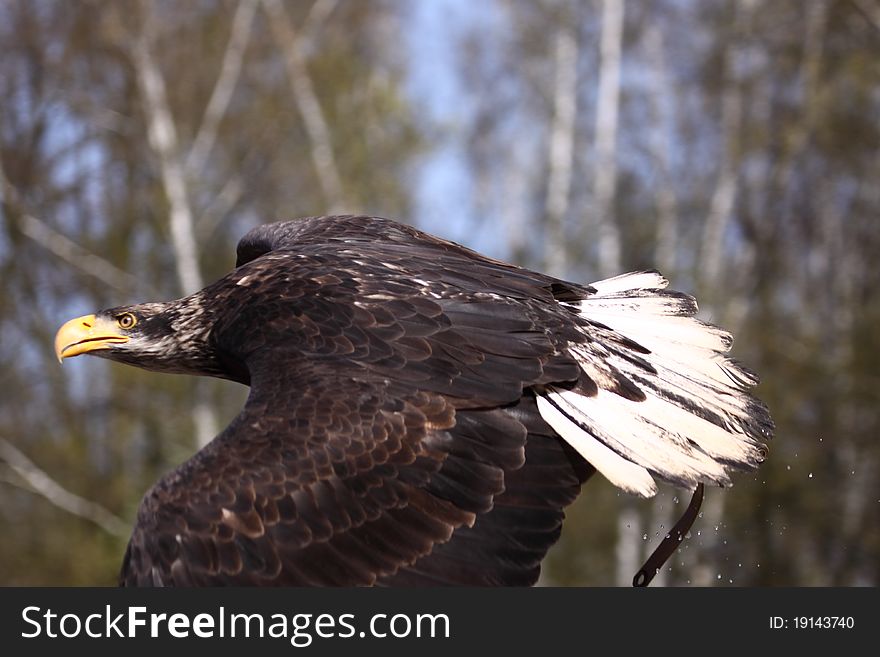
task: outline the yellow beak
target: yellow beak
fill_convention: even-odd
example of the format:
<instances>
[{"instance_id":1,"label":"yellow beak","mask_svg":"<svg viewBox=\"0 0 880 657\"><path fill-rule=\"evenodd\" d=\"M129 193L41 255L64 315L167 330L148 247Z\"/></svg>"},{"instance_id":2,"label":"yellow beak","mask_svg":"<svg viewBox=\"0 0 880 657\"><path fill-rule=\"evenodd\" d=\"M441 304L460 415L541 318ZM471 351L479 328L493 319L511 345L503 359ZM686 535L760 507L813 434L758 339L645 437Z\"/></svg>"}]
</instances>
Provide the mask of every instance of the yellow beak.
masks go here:
<instances>
[{"instance_id":1,"label":"yellow beak","mask_svg":"<svg viewBox=\"0 0 880 657\"><path fill-rule=\"evenodd\" d=\"M59 362L66 358L101 349L108 349L111 344L129 342L129 337L121 334L115 322L104 318L99 318L94 315L86 315L69 321L60 328L55 337L55 352Z\"/></svg>"}]
</instances>

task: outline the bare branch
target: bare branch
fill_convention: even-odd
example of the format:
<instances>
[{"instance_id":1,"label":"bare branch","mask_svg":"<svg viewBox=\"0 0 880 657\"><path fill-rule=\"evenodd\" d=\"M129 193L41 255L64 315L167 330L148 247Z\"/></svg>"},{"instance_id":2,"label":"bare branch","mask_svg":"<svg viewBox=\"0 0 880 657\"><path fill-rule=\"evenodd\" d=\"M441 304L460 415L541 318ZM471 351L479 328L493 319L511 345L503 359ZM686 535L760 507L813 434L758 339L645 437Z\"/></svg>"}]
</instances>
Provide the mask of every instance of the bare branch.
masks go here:
<instances>
[{"instance_id":1,"label":"bare branch","mask_svg":"<svg viewBox=\"0 0 880 657\"><path fill-rule=\"evenodd\" d=\"M112 288L124 293L128 293L140 285L140 281L134 276L120 269L108 261L87 250L50 226L44 221L25 211L17 191L5 175L0 162L0 185L4 202L19 218L19 227L22 233L61 259Z\"/></svg>"},{"instance_id":2,"label":"bare branch","mask_svg":"<svg viewBox=\"0 0 880 657\"><path fill-rule=\"evenodd\" d=\"M880 6L871 4L866 0L851 0L852 3L857 10L874 29L880 32Z\"/></svg>"},{"instance_id":3,"label":"bare branch","mask_svg":"<svg viewBox=\"0 0 880 657\"><path fill-rule=\"evenodd\" d=\"M308 13L303 24L300 37L303 41L302 52L307 53L311 51L323 25L338 5L338 0L315 0Z\"/></svg>"},{"instance_id":4,"label":"bare branch","mask_svg":"<svg viewBox=\"0 0 880 657\"><path fill-rule=\"evenodd\" d=\"M0 456L15 473L26 483L30 490L40 495L57 507L77 516L92 522L110 534L124 538L130 534L130 525L102 506L68 491L59 484L44 471L38 467L23 453L4 438L0 438ZM14 483L10 479L7 483Z\"/></svg>"},{"instance_id":5,"label":"bare branch","mask_svg":"<svg viewBox=\"0 0 880 657\"><path fill-rule=\"evenodd\" d=\"M273 139L273 127L265 126L251 142L247 150L240 159L238 168L230 174L218 192L212 196L208 204L202 211L196 222L197 237L201 240L213 233L217 226L226 218L248 189L247 178L240 172L248 172L249 176L255 171L259 171L262 166L260 162L265 154L266 150L266 144Z\"/></svg>"},{"instance_id":6,"label":"bare branch","mask_svg":"<svg viewBox=\"0 0 880 657\"><path fill-rule=\"evenodd\" d=\"M219 75L207 106L195 140L186 161L186 168L190 175L195 175L202 169L216 140L219 125L228 108L232 95L240 75L244 54L250 37L252 24L258 0L240 0L233 19L230 37L224 55Z\"/></svg>"},{"instance_id":7,"label":"bare branch","mask_svg":"<svg viewBox=\"0 0 880 657\"><path fill-rule=\"evenodd\" d=\"M213 196L209 204L203 211L196 224L196 229L200 239L212 233L217 226L241 198L245 190L245 184L241 175L233 174L227 180L217 194Z\"/></svg>"},{"instance_id":8,"label":"bare branch","mask_svg":"<svg viewBox=\"0 0 880 657\"><path fill-rule=\"evenodd\" d=\"M233 30L224 60L222 71L208 109L215 107L214 113L218 118L210 134L207 129L210 111L206 111L206 116L192 150L187 160L187 168L191 175L200 168L210 149L202 144L206 142L209 134L212 141L216 136L216 125L228 105L228 96L222 104L218 99L220 89L229 89L229 98L240 69L241 58L247 42L247 32L250 28L257 0L242 0L234 19ZM246 189L243 178L237 174L233 174L224 184L219 193L215 195L209 207L203 211L196 224L196 231L199 236L209 235L239 200ZM316 0L312 5L306 17L300 38L303 44L301 50L306 53L310 50L323 25L338 5L338 0ZM204 150L204 156L198 152ZM244 11L246 4L249 11ZM243 39L240 33L245 33Z\"/></svg>"},{"instance_id":9,"label":"bare branch","mask_svg":"<svg viewBox=\"0 0 880 657\"><path fill-rule=\"evenodd\" d=\"M48 225L43 221L32 215L26 213L20 215L20 226L22 233L65 261L109 286L123 293L128 293L140 285L140 281L134 276L118 268L108 261L88 251Z\"/></svg>"},{"instance_id":10,"label":"bare branch","mask_svg":"<svg viewBox=\"0 0 880 657\"><path fill-rule=\"evenodd\" d=\"M341 180L333 152L330 131L316 94L307 66L300 41L280 0L261 0L268 17L277 44L283 54L286 68L295 101L302 116L309 140L312 160L330 213L340 213L346 206Z\"/></svg>"}]
</instances>

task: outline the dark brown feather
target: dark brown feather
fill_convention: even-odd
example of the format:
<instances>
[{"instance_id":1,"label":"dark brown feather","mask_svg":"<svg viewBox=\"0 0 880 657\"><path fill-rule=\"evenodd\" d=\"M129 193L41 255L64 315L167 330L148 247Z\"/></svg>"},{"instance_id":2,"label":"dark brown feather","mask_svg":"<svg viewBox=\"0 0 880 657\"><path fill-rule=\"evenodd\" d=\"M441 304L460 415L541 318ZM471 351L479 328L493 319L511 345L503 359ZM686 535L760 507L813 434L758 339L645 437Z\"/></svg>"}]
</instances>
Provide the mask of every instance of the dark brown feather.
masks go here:
<instances>
[{"instance_id":1,"label":"dark brown feather","mask_svg":"<svg viewBox=\"0 0 880 657\"><path fill-rule=\"evenodd\" d=\"M543 555L558 536L564 509L592 469L560 441L539 416L528 386L560 381L560 372L576 380L580 369L563 349L567 325L580 320L553 298L576 298L581 290L482 256L389 221L351 217L310 219L253 230L239 245L237 269L201 293L214 307L211 341L230 377L252 385L244 411L212 443L154 487L143 500L121 575L122 584L364 585L375 584L523 584L535 581Z\"/></svg>"},{"instance_id":2,"label":"dark brown feather","mask_svg":"<svg viewBox=\"0 0 880 657\"><path fill-rule=\"evenodd\" d=\"M116 359L153 369L220 376L252 386L245 408L213 442L163 479L144 498L119 578L126 585L523 585L536 582L544 555L560 534L565 509L594 469L542 420L535 398L550 391L574 391L583 399L609 393L638 405L659 379L648 349L599 322L585 319L577 304L598 291L500 262L394 222L374 217L316 217L262 226L248 233L238 245L236 270L194 295L165 305L165 312L143 323L147 335L165 339L171 326L185 326L176 351L144 362L129 353ZM747 437L769 436L773 425L764 407L755 400L737 420ZM720 427L727 420L669 385L658 396ZM648 289L649 299L662 299L669 314L689 316L697 308L690 296ZM744 387L750 374L724 361Z\"/></svg>"}]
</instances>

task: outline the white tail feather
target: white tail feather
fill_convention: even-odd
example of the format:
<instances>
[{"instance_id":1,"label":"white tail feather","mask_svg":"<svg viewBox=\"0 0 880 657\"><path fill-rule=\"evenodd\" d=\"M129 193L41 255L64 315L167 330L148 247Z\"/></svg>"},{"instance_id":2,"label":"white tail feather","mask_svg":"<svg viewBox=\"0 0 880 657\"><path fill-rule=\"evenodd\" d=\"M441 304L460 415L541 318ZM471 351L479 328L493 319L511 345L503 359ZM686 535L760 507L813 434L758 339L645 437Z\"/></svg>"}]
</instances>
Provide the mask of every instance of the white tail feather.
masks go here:
<instances>
[{"instance_id":1,"label":"white tail feather","mask_svg":"<svg viewBox=\"0 0 880 657\"><path fill-rule=\"evenodd\" d=\"M692 489L700 482L728 485L728 467L752 468L762 460L763 447L759 440L769 437L773 425L762 404L745 393L746 386L757 383L752 375L724 356L733 341L728 333L693 318L698 306L690 296L664 290L668 282L657 272L636 272L591 284L597 292L578 303L567 302L585 321L583 343L570 345L571 352L598 392L588 384L571 390L548 387L538 398L538 407L545 420L607 479L624 490L648 497L657 492L652 476Z\"/></svg>"},{"instance_id":2,"label":"white tail feather","mask_svg":"<svg viewBox=\"0 0 880 657\"><path fill-rule=\"evenodd\" d=\"M620 275L590 284L590 287L596 288L598 295L606 296L616 292L629 291L639 289L665 289L668 285L668 280L658 272L654 271L642 271L640 272L632 272Z\"/></svg>"},{"instance_id":3,"label":"white tail feather","mask_svg":"<svg viewBox=\"0 0 880 657\"><path fill-rule=\"evenodd\" d=\"M594 440L575 425L548 400L539 396L537 402L540 413L552 428L613 484L629 492L646 497L653 496L657 491L654 480L646 469L624 458L598 441Z\"/></svg>"}]
</instances>

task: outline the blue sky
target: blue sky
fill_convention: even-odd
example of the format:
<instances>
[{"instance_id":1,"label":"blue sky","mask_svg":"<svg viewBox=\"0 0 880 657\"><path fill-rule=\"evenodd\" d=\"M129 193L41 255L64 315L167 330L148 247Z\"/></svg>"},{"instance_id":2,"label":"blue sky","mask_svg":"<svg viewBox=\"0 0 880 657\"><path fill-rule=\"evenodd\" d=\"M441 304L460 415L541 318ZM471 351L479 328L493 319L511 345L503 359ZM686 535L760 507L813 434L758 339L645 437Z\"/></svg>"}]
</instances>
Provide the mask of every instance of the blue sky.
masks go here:
<instances>
[{"instance_id":1,"label":"blue sky","mask_svg":"<svg viewBox=\"0 0 880 657\"><path fill-rule=\"evenodd\" d=\"M461 84L458 68L464 64L460 60L460 37L467 30L492 20L490 4L459 0L434 0L413 3L410 7L406 32L408 39L407 47L412 54L409 63L408 91L417 107L424 110L431 122L440 128L442 136L436 147L425 157L416 177L416 196L413 216L409 219L423 228L439 235L497 255L502 244L485 233L473 233L473 226L480 225L474 214L472 184L466 158L461 127L472 110L469 95Z\"/></svg>"}]
</instances>

